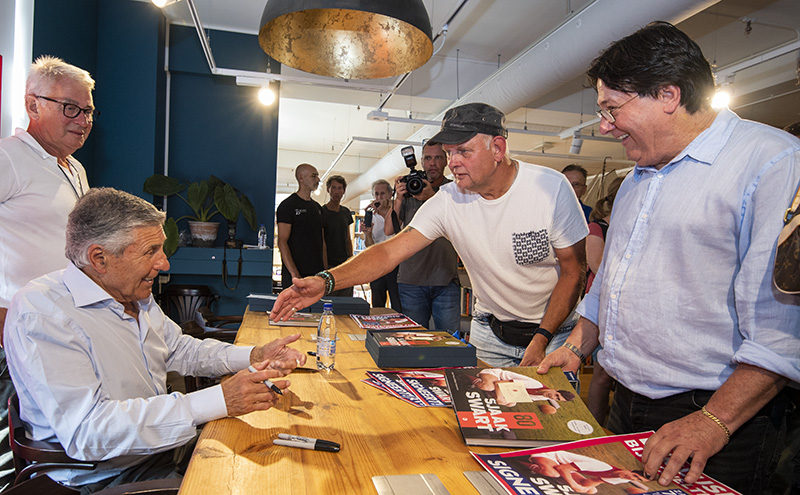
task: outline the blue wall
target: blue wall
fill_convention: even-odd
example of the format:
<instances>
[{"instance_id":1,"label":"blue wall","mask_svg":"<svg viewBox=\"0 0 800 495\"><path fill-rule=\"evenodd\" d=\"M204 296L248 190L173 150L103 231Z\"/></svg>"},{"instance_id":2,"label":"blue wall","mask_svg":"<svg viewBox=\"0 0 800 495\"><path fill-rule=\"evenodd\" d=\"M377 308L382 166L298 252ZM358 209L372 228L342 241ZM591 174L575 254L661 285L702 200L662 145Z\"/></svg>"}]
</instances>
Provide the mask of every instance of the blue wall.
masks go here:
<instances>
[{"instance_id":1,"label":"blue wall","mask_svg":"<svg viewBox=\"0 0 800 495\"><path fill-rule=\"evenodd\" d=\"M102 112L86 143L75 155L85 166L92 187L111 186L153 200L141 190L144 180L155 172L163 172L164 160L167 78L164 68L167 23L162 12L151 3L129 0L36 0L34 10L33 57L48 53L88 70L96 80L95 105ZM169 125L169 175L191 181L203 179L213 174L245 193L255 206L259 222L268 226L268 234L272 236L277 158L277 105L265 108L256 102L257 88L236 86L235 78L210 74L194 27L170 26L169 39L170 90ZM265 72L268 58L258 46L257 36L207 30L217 66L222 68ZM237 235L248 244L256 244L256 233L240 218ZM176 218L188 213L188 208L177 198L169 198L168 214ZM270 291L271 280L262 280L257 290ZM244 301L248 293L237 290L230 298ZM221 286L218 275L207 282ZM271 61L272 71L279 72L279 63ZM225 219L218 217L222 224L220 230L225 231ZM187 228L184 220L178 225L182 230ZM231 312L244 310L243 303ZM225 236L220 235L217 242L220 246Z\"/></svg>"}]
</instances>

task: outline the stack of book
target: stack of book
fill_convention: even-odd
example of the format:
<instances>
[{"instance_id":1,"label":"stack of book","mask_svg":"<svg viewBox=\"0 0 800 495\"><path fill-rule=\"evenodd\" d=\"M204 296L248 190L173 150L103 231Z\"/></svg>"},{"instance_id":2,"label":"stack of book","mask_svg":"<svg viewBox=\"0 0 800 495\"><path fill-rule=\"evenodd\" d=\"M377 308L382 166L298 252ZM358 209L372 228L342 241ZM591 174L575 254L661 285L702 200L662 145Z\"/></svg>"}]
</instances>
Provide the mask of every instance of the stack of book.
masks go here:
<instances>
[{"instance_id":1,"label":"stack of book","mask_svg":"<svg viewBox=\"0 0 800 495\"><path fill-rule=\"evenodd\" d=\"M474 366L477 362L475 347L445 331L430 331L422 329L413 331L401 330L369 330L365 340L365 346L378 367L385 368L421 368L467 366Z\"/></svg>"}]
</instances>

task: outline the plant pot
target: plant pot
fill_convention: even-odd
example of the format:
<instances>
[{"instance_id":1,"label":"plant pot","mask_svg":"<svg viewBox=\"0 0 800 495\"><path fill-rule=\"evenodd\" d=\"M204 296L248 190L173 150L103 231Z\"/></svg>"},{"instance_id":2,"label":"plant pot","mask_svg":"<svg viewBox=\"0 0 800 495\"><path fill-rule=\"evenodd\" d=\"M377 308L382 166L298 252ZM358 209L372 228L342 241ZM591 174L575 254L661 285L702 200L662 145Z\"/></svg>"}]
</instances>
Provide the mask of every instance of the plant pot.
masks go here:
<instances>
[{"instance_id":1,"label":"plant pot","mask_svg":"<svg viewBox=\"0 0 800 495\"><path fill-rule=\"evenodd\" d=\"M219 222L203 222L189 221L189 226L192 237L192 245L196 247L214 247L219 227Z\"/></svg>"}]
</instances>

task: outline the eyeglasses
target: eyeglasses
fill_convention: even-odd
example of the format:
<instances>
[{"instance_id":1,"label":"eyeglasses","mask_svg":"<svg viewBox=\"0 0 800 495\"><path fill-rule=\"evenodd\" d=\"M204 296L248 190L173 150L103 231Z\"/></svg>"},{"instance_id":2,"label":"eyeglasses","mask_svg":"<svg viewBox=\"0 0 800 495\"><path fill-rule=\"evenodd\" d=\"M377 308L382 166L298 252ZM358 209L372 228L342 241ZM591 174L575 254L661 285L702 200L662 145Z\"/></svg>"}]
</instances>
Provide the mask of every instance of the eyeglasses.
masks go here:
<instances>
[{"instance_id":1,"label":"eyeglasses","mask_svg":"<svg viewBox=\"0 0 800 495\"><path fill-rule=\"evenodd\" d=\"M620 105L616 107L608 107L604 109L599 109L596 113L597 116L608 121L611 124L615 123L616 119L614 114L625 105L640 95L636 94L634 96L625 102Z\"/></svg>"},{"instance_id":2,"label":"eyeglasses","mask_svg":"<svg viewBox=\"0 0 800 495\"><path fill-rule=\"evenodd\" d=\"M82 108L77 105L57 100L49 97L38 95L33 95L37 98L45 99L45 100L60 104L63 106L63 113L65 117L72 119L77 117L82 112L88 121L92 122L96 121L101 112L91 107Z\"/></svg>"}]
</instances>

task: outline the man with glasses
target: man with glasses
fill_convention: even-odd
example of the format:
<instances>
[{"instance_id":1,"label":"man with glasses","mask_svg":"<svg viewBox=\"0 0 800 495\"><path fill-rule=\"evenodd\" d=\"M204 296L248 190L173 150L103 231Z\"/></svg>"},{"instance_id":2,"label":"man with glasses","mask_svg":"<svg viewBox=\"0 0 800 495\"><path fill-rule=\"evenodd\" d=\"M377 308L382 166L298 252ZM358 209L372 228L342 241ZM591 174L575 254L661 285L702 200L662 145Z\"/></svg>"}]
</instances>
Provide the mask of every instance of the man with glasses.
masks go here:
<instances>
[{"instance_id":1,"label":"man with glasses","mask_svg":"<svg viewBox=\"0 0 800 495\"><path fill-rule=\"evenodd\" d=\"M709 105L715 89L711 67L694 41L669 23L656 22L613 44L591 64L588 78L597 91L601 132L617 138L636 165L617 192L603 260L590 291L577 310L583 316L566 343L574 347L555 350L542 363L539 372L555 365L576 371L583 355L588 355L600 343L599 364L618 381L607 427L615 433L656 430L643 451L644 472L654 480L663 461L671 452L671 458L658 480L665 485L691 457L691 468L685 475L686 482L694 483L702 471L742 493L759 494L767 486L783 442L790 404L784 386L800 382L800 303L773 290L772 278L776 241L785 214L800 180L800 140L780 130L742 119L728 109L716 111Z\"/></svg>"},{"instance_id":2,"label":"man with glasses","mask_svg":"<svg viewBox=\"0 0 800 495\"><path fill-rule=\"evenodd\" d=\"M0 337L4 325L7 308L13 295L30 280L66 266L67 260L64 253L67 216L76 202L89 188L84 167L70 155L83 146L90 132L97 113L93 105L92 92L95 83L88 72L52 56L41 56L32 64L26 86L25 106L29 119L27 130L17 129L13 136L0 140L0 264ZM4 372L0 382L0 417L4 418L0 427L7 429L7 399L13 389ZM6 434L0 443L0 488L8 479L8 469L13 475L13 468L2 454L10 453ZM5 368L5 354L1 349L2 368Z\"/></svg>"}]
</instances>

